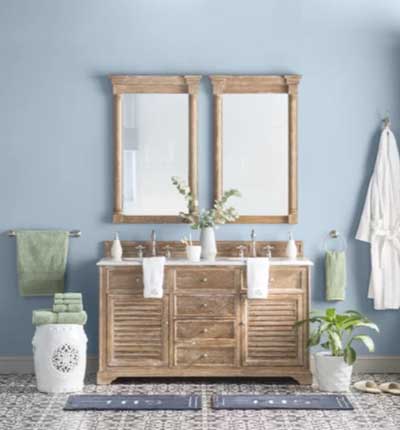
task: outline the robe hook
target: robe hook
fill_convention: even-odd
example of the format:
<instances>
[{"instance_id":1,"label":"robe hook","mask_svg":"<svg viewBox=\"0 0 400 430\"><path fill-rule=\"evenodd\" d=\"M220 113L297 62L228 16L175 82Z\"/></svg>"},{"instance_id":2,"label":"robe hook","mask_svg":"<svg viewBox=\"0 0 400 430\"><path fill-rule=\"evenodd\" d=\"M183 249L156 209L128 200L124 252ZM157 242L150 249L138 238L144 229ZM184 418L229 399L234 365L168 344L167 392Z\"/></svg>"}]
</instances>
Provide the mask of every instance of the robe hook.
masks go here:
<instances>
[{"instance_id":1,"label":"robe hook","mask_svg":"<svg viewBox=\"0 0 400 430\"><path fill-rule=\"evenodd\" d=\"M390 124L390 119L389 114L386 114L382 121L383 125L384 128L388 127Z\"/></svg>"}]
</instances>

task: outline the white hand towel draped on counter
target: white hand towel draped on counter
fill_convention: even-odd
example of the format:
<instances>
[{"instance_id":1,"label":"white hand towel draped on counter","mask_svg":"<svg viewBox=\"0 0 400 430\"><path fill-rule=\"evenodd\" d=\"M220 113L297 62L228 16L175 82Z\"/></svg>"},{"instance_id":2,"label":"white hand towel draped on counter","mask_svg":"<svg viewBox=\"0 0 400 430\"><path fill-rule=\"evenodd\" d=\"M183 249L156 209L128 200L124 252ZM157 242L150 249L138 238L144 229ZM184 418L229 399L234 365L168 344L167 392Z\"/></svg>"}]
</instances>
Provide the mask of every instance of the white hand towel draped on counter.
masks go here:
<instances>
[{"instance_id":1,"label":"white hand towel draped on counter","mask_svg":"<svg viewBox=\"0 0 400 430\"><path fill-rule=\"evenodd\" d=\"M374 299L374 307L379 310L386 309L400 309L400 159L395 137L388 127L385 127L381 135L377 158L372 176L370 180L368 191L358 230L355 239L371 243L371 272L368 297Z\"/></svg>"},{"instance_id":2,"label":"white hand towel draped on counter","mask_svg":"<svg viewBox=\"0 0 400 430\"><path fill-rule=\"evenodd\" d=\"M144 293L144 298L163 298L163 292L164 269L166 258L164 257L152 257L148 258L143 258L143 271Z\"/></svg>"},{"instance_id":3,"label":"white hand towel draped on counter","mask_svg":"<svg viewBox=\"0 0 400 430\"><path fill-rule=\"evenodd\" d=\"M247 261L247 293L248 299L266 299L268 296L269 274L270 267L270 263L268 258L248 258Z\"/></svg>"}]
</instances>

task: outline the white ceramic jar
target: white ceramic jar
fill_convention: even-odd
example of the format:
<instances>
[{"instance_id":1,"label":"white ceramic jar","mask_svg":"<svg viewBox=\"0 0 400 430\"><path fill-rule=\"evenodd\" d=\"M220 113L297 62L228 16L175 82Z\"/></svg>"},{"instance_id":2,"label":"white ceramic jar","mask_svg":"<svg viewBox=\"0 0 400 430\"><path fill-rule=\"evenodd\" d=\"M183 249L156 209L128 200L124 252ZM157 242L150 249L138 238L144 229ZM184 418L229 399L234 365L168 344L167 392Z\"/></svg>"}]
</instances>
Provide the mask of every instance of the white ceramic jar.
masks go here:
<instances>
[{"instance_id":1,"label":"white ceramic jar","mask_svg":"<svg viewBox=\"0 0 400 430\"><path fill-rule=\"evenodd\" d=\"M197 245L188 245L186 248L186 252L187 258L190 262L200 262L202 247Z\"/></svg>"},{"instance_id":2,"label":"white ceramic jar","mask_svg":"<svg viewBox=\"0 0 400 430\"><path fill-rule=\"evenodd\" d=\"M37 326L32 342L34 357L34 365L38 390L47 393L64 393L82 391L84 384L84 380L86 369L86 356L87 338L82 325L72 324L49 324L45 325Z\"/></svg>"}]
</instances>

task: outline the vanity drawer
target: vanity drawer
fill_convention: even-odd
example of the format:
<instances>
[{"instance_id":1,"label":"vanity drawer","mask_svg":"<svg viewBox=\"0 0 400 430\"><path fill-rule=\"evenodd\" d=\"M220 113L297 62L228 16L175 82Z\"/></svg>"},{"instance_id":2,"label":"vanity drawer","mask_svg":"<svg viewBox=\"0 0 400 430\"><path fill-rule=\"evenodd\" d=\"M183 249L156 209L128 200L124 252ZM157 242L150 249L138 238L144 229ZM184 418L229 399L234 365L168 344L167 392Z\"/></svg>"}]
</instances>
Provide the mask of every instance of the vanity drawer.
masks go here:
<instances>
[{"instance_id":1,"label":"vanity drawer","mask_svg":"<svg viewBox=\"0 0 400 430\"><path fill-rule=\"evenodd\" d=\"M205 340L212 340L216 339L223 340L235 340L235 333L236 321L234 320L229 321L191 320L179 320L175 322L175 337L176 341Z\"/></svg>"},{"instance_id":2,"label":"vanity drawer","mask_svg":"<svg viewBox=\"0 0 400 430\"><path fill-rule=\"evenodd\" d=\"M219 346L214 346L200 347L178 346L175 349L175 359L174 366L188 366L192 367L205 366L236 366L236 351L235 347L229 347Z\"/></svg>"},{"instance_id":3,"label":"vanity drawer","mask_svg":"<svg viewBox=\"0 0 400 430\"><path fill-rule=\"evenodd\" d=\"M190 290L202 288L202 289L223 290L233 291L240 282L240 270L229 268L206 268L202 269L198 267L197 269L189 268L180 268L176 270L176 289L181 290Z\"/></svg>"},{"instance_id":4,"label":"vanity drawer","mask_svg":"<svg viewBox=\"0 0 400 430\"><path fill-rule=\"evenodd\" d=\"M205 296L199 295L193 295L189 296L183 295L175 295L175 317L181 317L196 316L200 317L204 316L215 317L235 317L235 296L231 295L209 295Z\"/></svg>"},{"instance_id":5,"label":"vanity drawer","mask_svg":"<svg viewBox=\"0 0 400 430\"><path fill-rule=\"evenodd\" d=\"M278 293L280 289L281 290L305 290L307 286L307 267L295 267L284 266L280 267L272 267L270 270L270 279L269 288L274 289L274 293Z\"/></svg>"},{"instance_id":6,"label":"vanity drawer","mask_svg":"<svg viewBox=\"0 0 400 430\"><path fill-rule=\"evenodd\" d=\"M107 288L108 292L113 293L119 292L122 293L131 293L143 294L143 276L141 267L110 267L105 269L107 272Z\"/></svg>"}]
</instances>

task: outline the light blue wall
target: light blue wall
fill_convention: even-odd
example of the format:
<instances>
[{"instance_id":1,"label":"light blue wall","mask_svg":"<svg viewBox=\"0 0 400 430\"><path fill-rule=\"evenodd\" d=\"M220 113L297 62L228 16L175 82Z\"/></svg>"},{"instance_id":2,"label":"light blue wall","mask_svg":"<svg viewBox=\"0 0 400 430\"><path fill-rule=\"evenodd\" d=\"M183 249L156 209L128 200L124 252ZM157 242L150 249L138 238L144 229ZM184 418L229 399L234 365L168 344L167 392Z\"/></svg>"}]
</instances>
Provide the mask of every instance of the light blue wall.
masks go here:
<instances>
[{"instance_id":1,"label":"light blue wall","mask_svg":"<svg viewBox=\"0 0 400 430\"><path fill-rule=\"evenodd\" d=\"M305 240L306 254L316 262L312 287L313 307L322 308L324 290L321 245L324 236L332 227L344 232L349 240L349 275L348 298L339 308L354 308L365 312L382 327L382 336L377 339L377 355L400 355L400 313L396 311L374 311L366 297L369 269L369 249L353 239L377 148L379 121L388 109L391 115L395 132L400 132L400 3L396 0L381 2L362 0L111 0L0 0L0 229L21 228L47 228L82 229L82 239L71 239L67 288L83 291L90 318L87 326L90 352L96 352L98 283L95 262L101 255L101 242L118 229L123 239L146 239L153 227L157 229L159 239L176 239L187 230L182 226L125 225L117 227L111 224L112 190L112 153L111 90L106 76L111 73L201 73L299 73L303 75L300 91L299 144L299 168L300 223L294 229L296 238ZM49 306L50 299L18 297L16 281L15 240L0 235L0 354L30 354L33 329L30 322L32 309ZM204 79L200 100L200 169L201 203L206 204L212 188L212 115L209 83ZM223 226L218 232L218 239L248 239L251 226ZM259 240L286 239L287 226L256 226Z\"/></svg>"}]
</instances>

